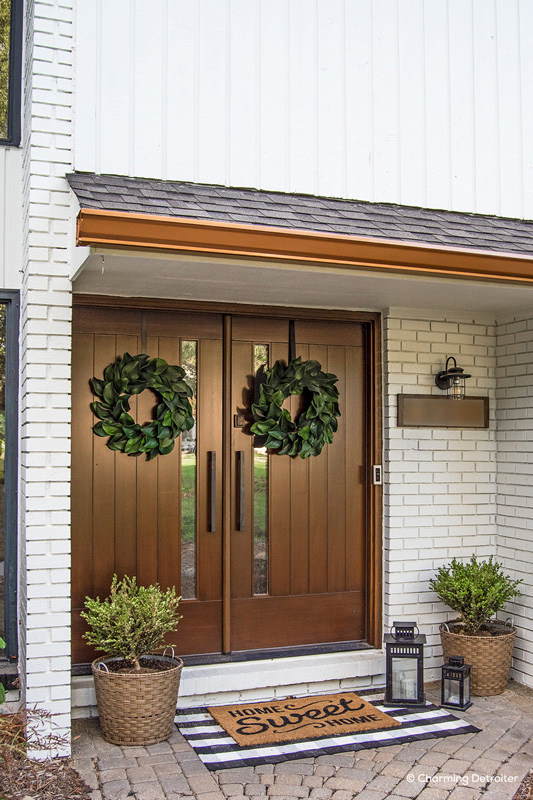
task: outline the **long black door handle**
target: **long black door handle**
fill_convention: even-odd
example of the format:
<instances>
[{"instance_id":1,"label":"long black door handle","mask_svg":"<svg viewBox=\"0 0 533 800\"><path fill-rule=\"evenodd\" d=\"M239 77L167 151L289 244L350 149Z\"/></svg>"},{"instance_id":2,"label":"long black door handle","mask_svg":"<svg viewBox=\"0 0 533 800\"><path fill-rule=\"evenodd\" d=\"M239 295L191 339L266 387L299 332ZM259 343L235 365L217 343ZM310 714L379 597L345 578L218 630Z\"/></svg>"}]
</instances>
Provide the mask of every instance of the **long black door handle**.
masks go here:
<instances>
[{"instance_id":1,"label":"long black door handle","mask_svg":"<svg viewBox=\"0 0 533 800\"><path fill-rule=\"evenodd\" d=\"M209 492L208 493L209 498L208 521L208 532L216 532L216 451L208 451Z\"/></svg>"},{"instance_id":2,"label":"long black door handle","mask_svg":"<svg viewBox=\"0 0 533 800\"><path fill-rule=\"evenodd\" d=\"M244 465L245 455L244 451L236 451L236 480L238 495L237 522L236 529L242 532L245 528L245 470Z\"/></svg>"}]
</instances>

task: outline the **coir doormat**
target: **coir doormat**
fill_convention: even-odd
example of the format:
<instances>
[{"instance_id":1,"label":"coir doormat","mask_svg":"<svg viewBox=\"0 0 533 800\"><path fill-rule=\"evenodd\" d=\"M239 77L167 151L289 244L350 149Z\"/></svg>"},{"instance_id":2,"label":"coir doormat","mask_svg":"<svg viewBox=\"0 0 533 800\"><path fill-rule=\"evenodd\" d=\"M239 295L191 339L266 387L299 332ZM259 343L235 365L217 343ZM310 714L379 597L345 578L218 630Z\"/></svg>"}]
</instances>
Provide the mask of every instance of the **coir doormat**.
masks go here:
<instances>
[{"instance_id":1,"label":"coir doormat","mask_svg":"<svg viewBox=\"0 0 533 800\"><path fill-rule=\"evenodd\" d=\"M369 705L390 715L402 724L392 728L345 734L339 726L337 735L320 738L310 737L300 741L249 746L238 745L216 721L205 707L201 708L178 709L175 719L177 727L210 771L279 762L343 752L351 752L383 746L408 743L424 739L442 738L459 734L478 733L479 729L469 724L466 720L456 718L446 710L429 704L421 708L384 708L381 703L372 701Z\"/></svg>"},{"instance_id":2,"label":"coir doormat","mask_svg":"<svg viewBox=\"0 0 533 800\"><path fill-rule=\"evenodd\" d=\"M267 702L208 707L208 711L226 732L241 746L253 746L300 740L312 737L319 738L335 735L339 733L352 733L401 726L400 722L364 700L352 691L342 693Z\"/></svg>"}]
</instances>

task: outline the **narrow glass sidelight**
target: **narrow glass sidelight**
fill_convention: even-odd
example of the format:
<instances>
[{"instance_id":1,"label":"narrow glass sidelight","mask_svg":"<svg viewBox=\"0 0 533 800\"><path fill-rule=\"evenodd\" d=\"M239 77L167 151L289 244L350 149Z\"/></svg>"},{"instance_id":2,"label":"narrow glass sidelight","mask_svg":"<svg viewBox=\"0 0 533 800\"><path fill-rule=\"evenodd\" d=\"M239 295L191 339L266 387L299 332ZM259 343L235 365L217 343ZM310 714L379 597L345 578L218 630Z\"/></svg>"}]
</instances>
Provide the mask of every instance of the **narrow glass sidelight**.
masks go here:
<instances>
[{"instance_id":1,"label":"narrow glass sidelight","mask_svg":"<svg viewBox=\"0 0 533 800\"><path fill-rule=\"evenodd\" d=\"M269 463L266 447L254 447L253 452L253 509L254 543L253 551L254 563L254 595L268 594L268 476ZM269 356L267 344L254 344L254 376L262 366L268 367Z\"/></svg>"},{"instance_id":2,"label":"narrow glass sidelight","mask_svg":"<svg viewBox=\"0 0 533 800\"><path fill-rule=\"evenodd\" d=\"M197 354L198 350L196 341L182 341L181 365L185 371L187 383L193 388L194 393L191 402L195 424L190 431L182 433L181 438L181 595L183 599L192 599L196 597L197 568L197 424Z\"/></svg>"}]
</instances>

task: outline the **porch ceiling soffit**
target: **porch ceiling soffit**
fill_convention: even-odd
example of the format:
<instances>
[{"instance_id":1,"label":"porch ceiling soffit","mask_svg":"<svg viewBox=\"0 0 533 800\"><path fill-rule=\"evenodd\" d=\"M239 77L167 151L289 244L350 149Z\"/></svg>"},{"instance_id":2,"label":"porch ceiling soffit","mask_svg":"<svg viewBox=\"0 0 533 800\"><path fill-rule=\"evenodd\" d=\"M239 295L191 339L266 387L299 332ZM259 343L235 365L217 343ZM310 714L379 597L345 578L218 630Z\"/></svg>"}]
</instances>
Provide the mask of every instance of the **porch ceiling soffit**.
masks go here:
<instances>
[{"instance_id":1,"label":"porch ceiling soffit","mask_svg":"<svg viewBox=\"0 0 533 800\"><path fill-rule=\"evenodd\" d=\"M77 245L216 255L315 265L333 265L339 268L453 278L477 279L509 283L533 284L533 223L521 220L393 205L195 184L77 173L67 176L80 204L77 229Z\"/></svg>"}]
</instances>

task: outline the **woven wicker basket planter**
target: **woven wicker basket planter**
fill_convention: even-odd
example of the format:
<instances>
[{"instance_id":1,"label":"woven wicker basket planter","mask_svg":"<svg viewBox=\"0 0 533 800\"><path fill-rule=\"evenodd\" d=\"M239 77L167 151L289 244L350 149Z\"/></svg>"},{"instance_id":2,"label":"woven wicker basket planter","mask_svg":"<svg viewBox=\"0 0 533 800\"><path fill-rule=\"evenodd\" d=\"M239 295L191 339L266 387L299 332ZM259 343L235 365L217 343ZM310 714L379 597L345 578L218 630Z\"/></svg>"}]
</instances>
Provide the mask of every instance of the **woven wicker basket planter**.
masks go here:
<instances>
[{"instance_id":1,"label":"woven wicker basket planter","mask_svg":"<svg viewBox=\"0 0 533 800\"><path fill-rule=\"evenodd\" d=\"M478 696L487 696L501 694L506 687L508 681L512 655L516 633L516 628L499 621L494 622L500 628L505 627L508 631L499 635L487 637L470 636L446 630L445 626L441 625L440 632L444 658L446 662L450 656L463 656L466 664L472 664L471 677L471 694Z\"/></svg>"},{"instance_id":2,"label":"woven wicker basket planter","mask_svg":"<svg viewBox=\"0 0 533 800\"><path fill-rule=\"evenodd\" d=\"M106 671L105 665L116 659L97 659L91 664L95 683L99 718L103 737L110 743L123 746L143 746L160 742L168 738L173 730L181 672L183 665L182 659L163 656L150 655L149 659L173 664L163 671L137 674Z\"/></svg>"}]
</instances>

